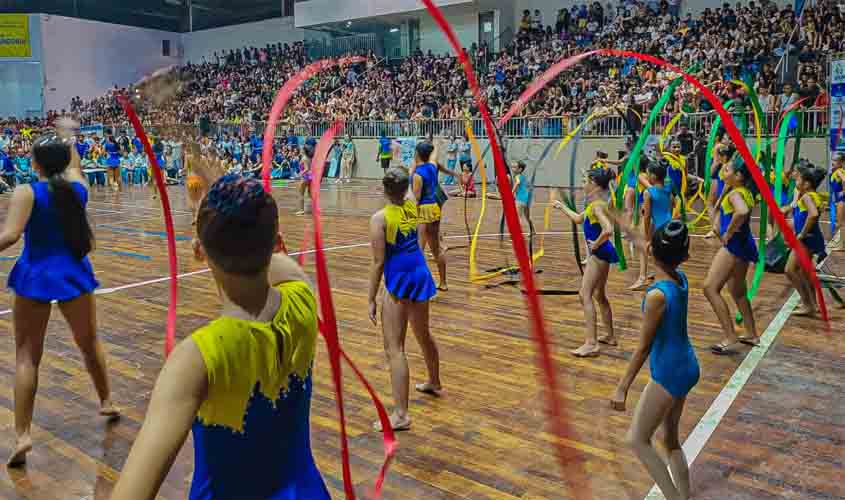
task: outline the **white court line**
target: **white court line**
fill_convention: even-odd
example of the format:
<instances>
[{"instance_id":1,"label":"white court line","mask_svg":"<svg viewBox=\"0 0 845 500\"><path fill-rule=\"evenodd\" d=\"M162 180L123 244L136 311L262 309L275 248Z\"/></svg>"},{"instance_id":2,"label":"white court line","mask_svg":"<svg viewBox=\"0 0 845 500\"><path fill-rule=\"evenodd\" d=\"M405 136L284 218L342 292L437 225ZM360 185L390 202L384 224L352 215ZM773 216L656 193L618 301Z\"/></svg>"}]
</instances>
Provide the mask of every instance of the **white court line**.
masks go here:
<instances>
[{"instance_id":1,"label":"white court line","mask_svg":"<svg viewBox=\"0 0 845 500\"><path fill-rule=\"evenodd\" d=\"M778 312L761 337L760 346L752 348L690 434L684 443L683 450L691 466L715 431L763 358L767 353L801 299L796 290L787 300ZM644 500L665 500L664 496L656 484L655 484L646 496ZM838 238L830 243L829 249L838 242Z\"/></svg>"}]
</instances>

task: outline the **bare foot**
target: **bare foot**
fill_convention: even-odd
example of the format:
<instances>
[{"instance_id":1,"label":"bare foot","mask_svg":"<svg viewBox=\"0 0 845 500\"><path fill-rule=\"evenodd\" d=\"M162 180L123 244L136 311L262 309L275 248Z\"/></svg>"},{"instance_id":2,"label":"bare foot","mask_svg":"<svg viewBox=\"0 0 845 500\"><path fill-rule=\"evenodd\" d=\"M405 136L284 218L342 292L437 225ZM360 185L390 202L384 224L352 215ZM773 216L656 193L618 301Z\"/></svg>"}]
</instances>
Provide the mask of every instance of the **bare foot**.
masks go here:
<instances>
[{"instance_id":1,"label":"bare foot","mask_svg":"<svg viewBox=\"0 0 845 500\"><path fill-rule=\"evenodd\" d=\"M411 421L408 416L400 417L392 413L389 417L391 426L394 431L403 431L410 430L411 425ZM378 432L382 432L383 428L380 421L376 421L373 425L373 430Z\"/></svg>"},{"instance_id":2,"label":"bare foot","mask_svg":"<svg viewBox=\"0 0 845 500\"><path fill-rule=\"evenodd\" d=\"M440 283L442 284L438 285L437 290L445 292L449 290L449 288L447 284L445 283Z\"/></svg>"},{"instance_id":3,"label":"bare foot","mask_svg":"<svg viewBox=\"0 0 845 500\"><path fill-rule=\"evenodd\" d=\"M108 400L101 403L101 408L99 414L102 416L108 417L109 420L114 420L119 419L121 415L119 408L114 405L111 401Z\"/></svg>"},{"instance_id":4,"label":"bare foot","mask_svg":"<svg viewBox=\"0 0 845 500\"><path fill-rule=\"evenodd\" d=\"M595 357L599 356L600 352L600 347L596 344L590 343L586 343L575 350L571 350L571 354L577 357L585 358L590 357Z\"/></svg>"},{"instance_id":5,"label":"bare foot","mask_svg":"<svg viewBox=\"0 0 845 500\"><path fill-rule=\"evenodd\" d=\"M7 463L7 467L18 467L23 466L26 462L26 454L32 450L32 442L31 437L27 434L20 436L17 440L16 447L14 452L9 459Z\"/></svg>"},{"instance_id":6,"label":"bare foot","mask_svg":"<svg viewBox=\"0 0 845 500\"><path fill-rule=\"evenodd\" d=\"M299 211L298 211L293 215L298 216L304 216L305 214L305 212L301 210Z\"/></svg>"},{"instance_id":7,"label":"bare foot","mask_svg":"<svg viewBox=\"0 0 845 500\"><path fill-rule=\"evenodd\" d=\"M442 390L442 385L429 383L425 383L415 384L415 390L419 392L439 397Z\"/></svg>"},{"instance_id":8,"label":"bare foot","mask_svg":"<svg viewBox=\"0 0 845 500\"><path fill-rule=\"evenodd\" d=\"M711 231L707 233L704 237L706 239L711 239L717 237L717 234L715 233L716 232L711 230Z\"/></svg>"},{"instance_id":9,"label":"bare foot","mask_svg":"<svg viewBox=\"0 0 845 500\"><path fill-rule=\"evenodd\" d=\"M646 280L645 280L641 278L635 281L628 289L628 290L633 291L640 291L646 288L647 287Z\"/></svg>"},{"instance_id":10,"label":"bare foot","mask_svg":"<svg viewBox=\"0 0 845 500\"><path fill-rule=\"evenodd\" d=\"M802 304L802 306L793 313L797 316L806 317L814 317L816 312L815 307L809 306Z\"/></svg>"},{"instance_id":11,"label":"bare foot","mask_svg":"<svg viewBox=\"0 0 845 500\"><path fill-rule=\"evenodd\" d=\"M616 336L604 336L598 338L598 342L601 344L605 344L606 345L615 347L618 346L618 342L615 337Z\"/></svg>"}]
</instances>

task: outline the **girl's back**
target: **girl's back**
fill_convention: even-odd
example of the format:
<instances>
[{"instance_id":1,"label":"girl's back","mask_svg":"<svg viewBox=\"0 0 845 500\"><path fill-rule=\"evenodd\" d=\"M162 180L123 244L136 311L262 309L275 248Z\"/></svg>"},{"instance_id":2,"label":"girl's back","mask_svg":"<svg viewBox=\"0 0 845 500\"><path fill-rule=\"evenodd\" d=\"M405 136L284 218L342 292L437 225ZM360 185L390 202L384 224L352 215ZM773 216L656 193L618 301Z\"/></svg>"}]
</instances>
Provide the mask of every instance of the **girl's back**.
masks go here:
<instances>
[{"instance_id":1,"label":"girl's back","mask_svg":"<svg viewBox=\"0 0 845 500\"><path fill-rule=\"evenodd\" d=\"M281 302L273 321L266 324L223 316L194 333L192 339L200 350L208 375L208 393L198 412L192 428L195 453L195 467L190 499L228 498L296 498L323 499L329 496L312 456L309 431L310 405L313 385L311 372L315 356L317 329L316 302L309 285L301 281L290 281L275 285L281 294Z\"/></svg>"}]
</instances>

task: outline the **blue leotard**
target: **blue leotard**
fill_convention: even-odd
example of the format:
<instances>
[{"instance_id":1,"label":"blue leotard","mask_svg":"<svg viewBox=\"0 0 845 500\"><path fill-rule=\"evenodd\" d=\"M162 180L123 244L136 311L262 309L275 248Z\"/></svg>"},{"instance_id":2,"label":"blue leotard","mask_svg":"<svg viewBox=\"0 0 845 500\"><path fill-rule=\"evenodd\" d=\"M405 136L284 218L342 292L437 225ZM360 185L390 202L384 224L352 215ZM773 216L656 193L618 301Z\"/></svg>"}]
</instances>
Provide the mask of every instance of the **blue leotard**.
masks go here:
<instances>
[{"instance_id":1,"label":"blue leotard","mask_svg":"<svg viewBox=\"0 0 845 500\"><path fill-rule=\"evenodd\" d=\"M106 160L106 165L111 168L115 168L120 166L120 151L119 147L116 143L107 141L104 146L104 148L108 156Z\"/></svg>"},{"instance_id":2,"label":"blue leotard","mask_svg":"<svg viewBox=\"0 0 845 500\"><path fill-rule=\"evenodd\" d=\"M688 296L689 289L686 275L678 271L681 281L680 285L670 280L657 282L648 288L648 292L658 288L665 296L665 307L650 348L650 369L652 379L663 387L676 399L684 398L697 383L700 376L700 370L696 356L688 336L687 326ZM643 309L646 304L643 299Z\"/></svg>"},{"instance_id":3,"label":"blue leotard","mask_svg":"<svg viewBox=\"0 0 845 500\"><path fill-rule=\"evenodd\" d=\"M92 292L99 286L88 258L84 257L80 259L74 256L68 246L55 209L52 203L47 182L35 182L30 185L35 195L31 214L25 229L23 250L8 278L8 287L18 295L35 301L47 303L53 301L66 302ZM87 188L75 181L72 185L84 208L87 203L88 197Z\"/></svg>"},{"instance_id":4,"label":"blue leotard","mask_svg":"<svg viewBox=\"0 0 845 500\"><path fill-rule=\"evenodd\" d=\"M607 205L602 201L591 201L587 207L584 214L584 219L583 226L585 237L588 241L596 241L602 232L602 227L598 218L594 214L595 206L600 205ZM602 260L611 264L619 262L618 254L610 240L603 243L592 255Z\"/></svg>"},{"instance_id":5,"label":"blue leotard","mask_svg":"<svg viewBox=\"0 0 845 500\"><path fill-rule=\"evenodd\" d=\"M651 221L653 229L656 230L672 220L672 194L671 187L664 185L663 187L653 186L647 188L651 201Z\"/></svg>"},{"instance_id":6,"label":"blue leotard","mask_svg":"<svg viewBox=\"0 0 845 500\"><path fill-rule=\"evenodd\" d=\"M528 180L524 174L520 174L515 177L519 180L519 185L515 194L515 199L517 203L523 205L528 206L531 204L532 192L531 186L529 186Z\"/></svg>"},{"instance_id":7,"label":"blue leotard","mask_svg":"<svg viewBox=\"0 0 845 500\"><path fill-rule=\"evenodd\" d=\"M825 243L820 227L817 221L801 241L808 249L810 254L818 256L820 259L824 259L827 255ZM798 201L797 206L793 207L793 217L795 229L795 233L799 234L803 231L808 219L808 211L802 197ZM821 212L823 204L820 193L810 191L809 195L813 200L819 212Z\"/></svg>"},{"instance_id":8,"label":"blue leotard","mask_svg":"<svg viewBox=\"0 0 845 500\"><path fill-rule=\"evenodd\" d=\"M424 256L419 247L417 229L417 205L411 200L406 200L403 206L393 205L387 205L384 209L386 228L385 234L386 240L384 275L386 288L395 298L417 302L428 301L437 293L432 275L428 267Z\"/></svg>"},{"instance_id":9,"label":"blue leotard","mask_svg":"<svg viewBox=\"0 0 845 500\"><path fill-rule=\"evenodd\" d=\"M750 228L750 216L735 233L728 242L726 247L730 253L743 260L756 263L758 260L758 252L756 244ZM720 234L723 236L726 232L732 220L734 209L731 199L731 192L724 197L720 209ZM754 197L750 191L744 187L733 189L741 195L750 210L754 207Z\"/></svg>"}]
</instances>

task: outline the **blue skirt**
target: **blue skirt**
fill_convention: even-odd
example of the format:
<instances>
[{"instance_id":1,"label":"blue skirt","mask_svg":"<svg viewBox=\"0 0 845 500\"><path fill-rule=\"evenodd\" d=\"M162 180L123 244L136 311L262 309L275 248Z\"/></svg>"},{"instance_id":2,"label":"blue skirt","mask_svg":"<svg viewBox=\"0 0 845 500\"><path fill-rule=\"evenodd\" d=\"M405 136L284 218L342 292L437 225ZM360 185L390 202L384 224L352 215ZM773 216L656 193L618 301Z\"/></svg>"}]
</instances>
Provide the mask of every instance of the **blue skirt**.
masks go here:
<instances>
[{"instance_id":1,"label":"blue skirt","mask_svg":"<svg viewBox=\"0 0 845 500\"><path fill-rule=\"evenodd\" d=\"M15 294L38 302L47 303L54 301L61 302L67 302L94 291L99 286L88 258L77 259L69 255L54 255L33 263L24 255L17 261L8 278L8 287L13 290Z\"/></svg>"},{"instance_id":2,"label":"blue skirt","mask_svg":"<svg viewBox=\"0 0 845 500\"><path fill-rule=\"evenodd\" d=\"M810 254L818 257L819 261L827 257L826 247L824 238L819 228L818 224L816 224L814 230L810 231L805 238L801 241L805 246Z\"/></svg>"},{"instance_id":3,"label":"blue skirt","mask_svg":"<svg viewBox=\"0 0 845 500\"><path fill-rule=\"evenodd\" d=\"M430 270L421 251L417 250L407 253L398 253L388 256L385 263L384 274L386 290L397 299L415 302L427 302L436 295L436 287Z\"/></svg>"},{"instance_id":4,"label":"blue skirt","mask_svg":"<svg viewBox=\"0 0 845 500\"><path fill-rule=\"evenodd\" d=\"M755 263L758 262L759 255L756 243L749 229L747 232L740 230L729 240L726 247L730 253L744 261L751 263Z\"/></svg>"},{"instance_id":5,"label":"blue skirt","mask_svg":"<svg viewBox=\"0 0 845 500\"><path fill-rule=\"evenodd\" d=\"M610 241L606 241L601 245L597 251L592 254L594 256L610 264L615 264L619 262L619 258L614 246Z\"/></svg>"}]
</instances>

